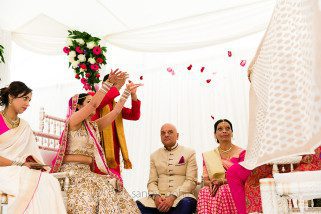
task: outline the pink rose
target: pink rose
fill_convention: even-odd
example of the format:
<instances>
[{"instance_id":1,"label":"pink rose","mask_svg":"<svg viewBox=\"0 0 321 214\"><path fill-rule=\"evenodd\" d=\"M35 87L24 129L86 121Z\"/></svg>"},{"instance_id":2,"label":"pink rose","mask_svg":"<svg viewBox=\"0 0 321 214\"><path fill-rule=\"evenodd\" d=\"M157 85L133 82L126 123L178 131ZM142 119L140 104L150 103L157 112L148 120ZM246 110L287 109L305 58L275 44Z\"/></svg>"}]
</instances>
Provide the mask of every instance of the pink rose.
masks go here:
<instances>
[{"instance_id":1,"label":"pink rose","mask_svg":"<svg viewBox=\"0 0 321 214\"><path fill-rule=\"evenodd\" d=\"M91 66L90 64L90 68L94 71L97 71L99 68L100 67L96 64L92 64Z\"/></svg>"},{"instance_id":2,"label":"pink rose","mask_svg":"<svg viewBox=\"0 0 321 214\"><path fill-rule=\"evenodd\" d=\"M81 69L82 69L86 70L87 68L87 66L86 65L82 63L82 64L79 65Z\"/></svg>"},{"instance_id":3,"label":"pink rose","mask_svg":"<svg viewBox=\"0 0 321 214\"><path fill-rule=\"evenodd\" d=\"M84 52L81 48L80 46L77 46L75 50L78 54L83 54Z\"/></svg>"},{"instance_id":4,"label":"pink rose","mask_svg":"<svg viewBox=\"0 0 321 214\"><path fill-rule=\"evenodd\" d=\"M90 90L91 88L90 84L85 84L84 87L85 90Z\"/></svg>"},{"instance_id":5,"label":"pink rose","mask_svg":"<svg viewBox=\"0 0 321 214\"><path fill-rule=\"evenodd\" d=\"M93 51L93 54L98 55L101 53L101 49L100 46L95 46L92 51Z\"/></svg>"},{"instance_id":6,"label":"pink rose","mask_svg":"<svg viewBox=\"0 0 321 214\"><path fill-rule=\"evenodd\" d=\"M97 58L96 61L99 65L100 64L104 62L105 61L101 58Z\"/></svg>"},{"instance_id":7,"label":"pink rose","mask_svg":"<svg viewBox=\"0 0 321 214\"><path fill-rule=\"evenodd\" d=\"M81 81L82 84L86 84L87 82L88 81L84 78L82 78Z\"/></svg>"},{"instance_id":8,"label":"pink rose","mask_svg":"<svg viewBox=\"0 0 321 214\"><path fill-rule=\"evenodd\" d=\"M88 79L91 75L90 73L86 73L85 75Z\"/></svg>"},{"instance_id":9,"label":"pink rose","mask_svg":"<svg viewBox=\"0 0 321 214\"><path fill-rule=\"evenodd\" d=\"M76 79L80 79L80 78L79 74L76 74L75 77Z\"/></svg>"},{"instance_id":10,"label":"pink rose","mask_svg":"<svg viewBox=\"0 0 321 214\"><path fill-rule=\"evenodd\" d=\"M69 54L70 50L68 47L64 47L63 50L64 53Z\"/></svg>"},{"instance_id":11,"label":"pink rose","mask_svg":"<svg viewBox=\"0 0 321 214\"><path fill-rule=\"evenodd\" d=\"M96 74L96 78L100 78L100 74L98 74L100 73Z\"/></svg>"}]
</instances>

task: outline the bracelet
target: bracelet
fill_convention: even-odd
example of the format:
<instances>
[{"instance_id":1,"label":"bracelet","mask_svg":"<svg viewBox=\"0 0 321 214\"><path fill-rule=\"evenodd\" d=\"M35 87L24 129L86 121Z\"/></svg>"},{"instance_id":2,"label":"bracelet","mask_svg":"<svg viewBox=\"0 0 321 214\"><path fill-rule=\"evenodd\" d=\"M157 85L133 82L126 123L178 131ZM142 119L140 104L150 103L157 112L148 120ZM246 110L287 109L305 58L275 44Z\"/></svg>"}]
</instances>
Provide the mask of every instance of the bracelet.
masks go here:
<instances>
[{"instance_id":1,"label":"bracelet","mask_svg":"<svg viewBox=\"0 0 321 214\"><path fill-rule=\"evenodd\" d=\"M12 165L15 166L22 166L25 164L22 162L16 161L12 161Z\"/></svg>"},{"instance_id":2,"label":"bracelet","mask_svg":"<svg viewBox=\"0 0 321 214\"><path fill-rule=\"evenodd\" d=\"M129 98L130 92L130 91L126 89L125 89L121 96L120 100L125 99L123 100L127 100L128 96Z\"/></svg>"},{"instance_id":3,"label":"bracelet","mask_svg":"<svg viewBox=\"0 0 321 214\"><path fill-rule=\"evenodd\" d=\"M113 85L112 83L108 82L103 82L102 87L102 89L106 90L104 91L109 91L110 89Z\"/></svg>"},{"instance_id":4,"label":"bracelet","mask_svg":"<svg viewBox=\"0 0 321 214\"><path fill-rule=\"evenodd\" d=\"M100 92L101 90L105 95L107 92L104 88L100 88Z\"/></svg>"}]
</instances>

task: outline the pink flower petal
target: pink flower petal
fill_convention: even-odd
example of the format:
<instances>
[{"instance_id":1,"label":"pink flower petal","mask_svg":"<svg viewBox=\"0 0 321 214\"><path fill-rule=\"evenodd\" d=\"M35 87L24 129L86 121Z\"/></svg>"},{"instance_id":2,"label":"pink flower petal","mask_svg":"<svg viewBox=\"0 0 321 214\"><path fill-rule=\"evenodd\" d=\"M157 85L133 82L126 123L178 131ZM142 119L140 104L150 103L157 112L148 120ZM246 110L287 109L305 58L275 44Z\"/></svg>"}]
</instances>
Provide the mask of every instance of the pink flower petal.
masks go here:
<instances>
[{"instance_id":1,"label":"pink flower petal","mask_svg":"<svg viewBox=\"0 0 321 214\"><path fill-rule=\"evenodd\" d=\"M214 116L211 115L211 117L214 121Z\"/></svg>"},{"instance_id":2,"label":"pink flower petal","mask_svg":"<svg viewBox=\"0 0 321 214\"><path fill-rule=\"evenodd\" d=\"M205 68L206 67L202 67L200 71L201 72L203 72Z\"/></svg>"},{"instance_id":3,"label":"pink flower petal","mask_svg":"<svg viewBox=\"0 0 321 214\"><path fill-rule=\"evenodd\" d=\"M140 76L140 80L143 80L143 76Z\"/></svg>"},{"instance_id":4,"label":"pink flower petal","mask_svg":"<svg viewBox=\"0 0 321 214\"><path fill-rule=\"evenodd\" d=\"M211 79L207 79L206 82L209 83L211 82Z\"/></svg>"},{"instance_id":5,"label":"pink flower petal","mask_svg":"<svg viewBox=\"0 0 321 214\"><path fill-rule=\"evenodd\" d=\"M168 67L167 70L169 72L173 72L173 69L170 67Z\"/></svg>"},{"instance_id":6,"label":"pink flower petal","mask_svg":"<svg viewBox=\"0 0 321 214\"><path fill-rule=\"evenodd\" d=\"M228 57L231 57L232 56L232 52L230 51L228 51Z\"/></svg>"},{"instance_id":7,"label":"pink flower petal","mask_svg":"<svg viewBox=\"0 0 321 214\"><path fill-rule=\"evenodd\" d=\"M189 70L193 69L192 68L192 64L191 64L186 68Z\"/></svg>"},{"instance_id":8,"label":"pink flower petal","mask_svg":"<svg viewBox=\"0 0 321 214\"><path fill-rule=\"evenodd\" d=\"M241 60L240 64L243 68L246 64L246 60Z\"/></svg>"}]
</instances>

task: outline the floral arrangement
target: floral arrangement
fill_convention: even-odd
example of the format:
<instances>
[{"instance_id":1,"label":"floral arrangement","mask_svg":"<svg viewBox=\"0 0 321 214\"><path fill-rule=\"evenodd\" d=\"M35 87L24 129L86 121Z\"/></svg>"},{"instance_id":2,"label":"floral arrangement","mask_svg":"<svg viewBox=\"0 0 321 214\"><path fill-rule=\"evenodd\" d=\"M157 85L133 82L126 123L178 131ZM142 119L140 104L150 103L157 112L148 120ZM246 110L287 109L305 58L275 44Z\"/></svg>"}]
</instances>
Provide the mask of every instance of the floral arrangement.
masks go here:
<instances>
[{"instance_id":1,"label":"floral arrangement","mask_svg":"<svg viewBox=\"0 0 321 214\"><path fill-rule=\"evenodd\" d=\"M86 32L75 31L68 31L69 34L67 38L67 46L64 47L63 50L69 57L69 67L71 66L75 73L75 78L80 80L83 85L83 88L88 91L96 91L95 85L100 82L100 75L99 71L102 65L106 64L106 59L104 55L106 51L106 47L100 47L99 43L101 39L96 37L92 36Z\"/></svg>"},{"instance_id":2,"label":"floral arrangement","mask_svg":"<svg viewBox=\"0 0 321 214\"><path fill-rule=\"evenodd\" d=\"M3 63L5 63L4 56L3 57L4 52L4 48L1 44L0 47L0 64L2 60Z\"/></svg>"}]
</instances>

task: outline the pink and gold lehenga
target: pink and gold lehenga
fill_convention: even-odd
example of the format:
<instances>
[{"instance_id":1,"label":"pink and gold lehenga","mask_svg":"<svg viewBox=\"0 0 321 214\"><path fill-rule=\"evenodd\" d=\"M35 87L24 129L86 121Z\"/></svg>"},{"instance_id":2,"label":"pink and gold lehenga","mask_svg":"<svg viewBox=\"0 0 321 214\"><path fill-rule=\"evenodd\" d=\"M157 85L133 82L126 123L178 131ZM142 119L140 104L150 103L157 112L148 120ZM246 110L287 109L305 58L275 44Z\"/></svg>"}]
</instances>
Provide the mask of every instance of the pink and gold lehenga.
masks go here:
<instances>
[{"instance_id":1,"label":"pink and gold lehenga","mask_svg":"<svg viewBox=\"0 0 321 214\"><path fill-rule=\"evenodd\" d=\"M138 207L125 189L118 191L119 178L110 172L107 166L102 149L100 145L100 136L97 125L95 122L85 120L79 130L74 131L70 131L68 127L68 122L66 123L66 127L61 137L59 150L53 164L52 172L56 172L73 171L74 175L71 177L70 186L67 193L67 209L68 213L86 213L90 214L99 213L139 213ZM75 162L64 163L63 158L66 153L66 155L75 154L88 156L93 158L93 162L92 166ZM77 103L78 97L76 96L73 102Z\"/></svg>"}]
</instances>

